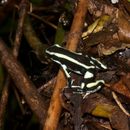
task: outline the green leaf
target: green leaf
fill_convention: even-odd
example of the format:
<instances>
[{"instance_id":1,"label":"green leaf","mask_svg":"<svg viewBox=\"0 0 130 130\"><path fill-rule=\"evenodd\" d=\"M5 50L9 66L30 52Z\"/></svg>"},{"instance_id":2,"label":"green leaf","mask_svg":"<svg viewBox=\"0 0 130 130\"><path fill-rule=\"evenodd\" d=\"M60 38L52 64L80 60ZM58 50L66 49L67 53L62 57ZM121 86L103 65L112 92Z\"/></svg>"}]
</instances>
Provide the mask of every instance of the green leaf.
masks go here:
<instances>
[{"instance_id":1,"label":"green leaf","mask_svg":"<svg viewBox=\"0 0 130 130\"><path fill-rule=\"evenodd\" d=\"M114 108L114 106L107 104L100 104L102 105L97 105L93 111L92 110L92 115L98 116L106 118L109 118L111 115Z\"/></svg>"},{"instance_id":2,"label":"green leaf","mask_svg":"<svg viewBox=\"0 0 130 130\"><path fill-rule=\"evenodd\" d=\"M59 22L58 27L56 31L55 42L55 44L59 44L63 43L64 39L65 31L60 23Z\"/></svg>"}]
</instances>

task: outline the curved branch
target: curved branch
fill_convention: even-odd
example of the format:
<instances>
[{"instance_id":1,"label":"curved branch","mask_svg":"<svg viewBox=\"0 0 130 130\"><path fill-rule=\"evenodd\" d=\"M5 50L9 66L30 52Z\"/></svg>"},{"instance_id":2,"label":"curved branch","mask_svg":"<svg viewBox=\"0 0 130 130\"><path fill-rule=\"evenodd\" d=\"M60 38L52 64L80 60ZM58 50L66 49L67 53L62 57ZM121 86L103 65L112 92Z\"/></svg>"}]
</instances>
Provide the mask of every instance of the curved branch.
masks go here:
<instances>
[{"instance_id":1,"label":"curved branch","mask_svg":"<svg viewBox=\"0 0 130 130\"><path fill-rule=\"evenodd\" d=\"M29 105L31 109L36 115L40 120L40 122L44 122L43 121L45 118L46 112L46 108L44 103L44 99L41 97L37 91L37 90L34 85L30 80L22 66L20 65L16 59L11 53L5 45L5 44L0 38L0 50L1 62L4 66L10 75L14 82L16 86L23 95L25 98L25 99Z\"/></svg>"}]
</instances>

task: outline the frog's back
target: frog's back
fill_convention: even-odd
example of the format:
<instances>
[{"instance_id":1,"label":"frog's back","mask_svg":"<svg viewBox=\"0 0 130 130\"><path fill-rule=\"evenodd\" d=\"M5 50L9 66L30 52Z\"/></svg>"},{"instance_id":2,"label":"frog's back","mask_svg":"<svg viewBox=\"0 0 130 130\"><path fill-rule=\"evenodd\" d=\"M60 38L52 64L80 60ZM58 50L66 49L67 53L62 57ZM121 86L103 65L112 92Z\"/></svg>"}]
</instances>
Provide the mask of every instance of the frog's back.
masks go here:
<instances>
[{"instance_id":1,"label":"frog's back","mask_svg":"<svg viewBox=\"0 0 130 130\"><path fill-rule=\"evenodd\" d=\"M75 65L74 64L80 67L83 65L87 65L88 66L92 65L91 60L90 62L90 58L89 56L85 56L80 53L76 53L68 50L56 44L52 46L47 49L46 52L49 56L50 54L51 59L54 61L58 61L62 64L65 64L69 66L69 63L71 66L71 64Z\"/></svg>"}]
</instances>

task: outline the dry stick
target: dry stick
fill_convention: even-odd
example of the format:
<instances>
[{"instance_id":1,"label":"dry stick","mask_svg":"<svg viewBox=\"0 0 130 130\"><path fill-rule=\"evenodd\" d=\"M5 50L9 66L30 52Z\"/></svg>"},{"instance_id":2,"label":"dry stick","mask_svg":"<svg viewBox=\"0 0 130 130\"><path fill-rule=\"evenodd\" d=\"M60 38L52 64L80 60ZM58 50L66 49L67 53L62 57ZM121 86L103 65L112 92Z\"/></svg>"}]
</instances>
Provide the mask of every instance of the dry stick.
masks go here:
<instances>
[{"instance_id":1,"label":"dry stick","mask_svg":"<svg viewBox=\"0 0 130 130\"><path fill-rule=\"evenodd\" d=\"M43 130L56 130L58 123L62 107L61 105L60 94L62 90L65 86L66 84L66 80L63 72L61 71L59 71L57 78L56 85L55 83L55 88L51 99L50 106L48 111L46 120ZM75 51L79 42L81 36L83 25L84 27L85 15L87 11L87 0L80 0L78 4L77 10L74 16L74 18L69 35L67 43L67 48L70 50Z\"/></svg>"},{"instance_id":2,"label":"dry stick","mask_svg":"<svg viewBox=\"0 0 130 130\"><path fill-rule=\"evenodd\" d=\"M44 19L33 13L28 12L29 15L43 22L51 27L55 29L57 29L57 26L54 24L48 21L47 21Z\"/></svg>"},{"instance_id":3,"label":"dry stick","mask_svg":"<svg viewBox=\"0 0 130 130\"><path fill-rule=\"evenodd\" d=\"M130 117L130 115L128 111L124 108L122 104L118 98L117 94L116 94L113 90L112 95L115 101L119 107L126 115Z\"/></svg>"},{"instance_id":4,"label":"dry stick","mask_svg":"<svg viewBox=\"0 0 130 130\"><path fill-rule=\"evenodd\" d=\"M4 121L4 116L6 108L7 102L8 102L9 88L9 82L10 84L9 80L10 82L9 76L4 80L6 81L4 85L3 86L2 95L0 101L0 129L3 129Z\"/></svg>"},{"instance_id":5,"label":"dry stick","mask_svg":"<svg viewBox=\"0 0 130 130\"><path fill-rule=\"evenodd\" d=\"M22 0L19 7L20 7L19 10L19 17L16 33L14 43L13 51L13 55L17 58L19 53L20 43L21 45L21 40L23 33L23 27L27 12L28 0ZM23 114L24 114L25 111L24 110L23 106L21 104L19 95L15 87L13 87L14 92L20 108Z\"/></svg>"},{"instance_id":6,"label":"dry stick","mask_svg":"<svg viewBox=\"0 0 130 130\"><path fill-rule=\"evenodd\" d=\"M19 50L20 43L22 35L23 26L24 20L27 10L27 5L26 0L22 0L20 4L20 8L19 13L20 11L19 16L18 27L16 31L16 35L14 44L13 53L16 58L17 58ZM0 128L4 127L3 126L4 113L6 109L6 107L8 100L9 90L10 78L8 74L6 80L5 78L5 83L2 93L0 104ZM14 89L14 90L16 94L16 89ZM22 107L21 110L23 110ZM17 99L19 99L18 97Z\"/></svg>"},{"instance_id":7,"label":"dry stick","mask_svg":"<svg viewBox=\"0 0 130 130\"><path fill-rule=\"evenodd\" d=\"M11 53L5 45L5 44L0 38L0 49L1 63L3 64L10 75L19 91L20 91L25 98L28 104L32 110L40 120L40 122L43 122L44 118L45 120L46 108L44 102L44 100L39 94L37 91L36 87L34 85L30 80L28 76L23 68L16 59Z\"/></svg>"},{"instance_id":8,"label":"dry stick","mask_svg":"<svg viewBox=\"0 0 130 130\"><path fill-rule=\"evenodd\" d=\"M19 51L20 43L23 33L23 26L27 11L27 4L28 6L27 0L22 0L20 4L19 17L18 24L16 32L15 41L14 42L13 55L17 58Z\"/></svg>"}]
</instances>

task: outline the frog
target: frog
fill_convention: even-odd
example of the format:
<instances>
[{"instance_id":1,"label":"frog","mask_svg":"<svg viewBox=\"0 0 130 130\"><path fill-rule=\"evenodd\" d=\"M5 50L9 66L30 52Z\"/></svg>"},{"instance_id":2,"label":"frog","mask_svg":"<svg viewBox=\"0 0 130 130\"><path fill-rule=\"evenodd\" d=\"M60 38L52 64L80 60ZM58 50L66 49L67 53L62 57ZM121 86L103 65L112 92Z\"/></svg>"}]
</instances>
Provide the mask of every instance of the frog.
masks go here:
<instances>
[{"instance_id":1,"label":"frog","mask_svg":"<svg viewBox=\"0 0 130 130\"><path fill-rule=\"evenodd\" d=\"M78 75L82 75L83 77L82 81L81 82L80 86L77 87L79 88L78 91L80 93L86 93L86 95L92 93L93 93L101 89L102 85L105 84L105 81L101 79L102 80L98 80L94 81L95 77L95 72L102 70L107 70L107 66L105 65L101 62L95 58L91 56L87 55L83 55L82 53L75 52L68 50L65 48L57 44L55 44L46 49L46 53L52 61L60 65L63 70L64 74L65 73L68 83L68 87L70 88L74 88L75 86L73 84L73 80L71 76L71 73L76 73Z\"/></svg>"}]
</instances>

